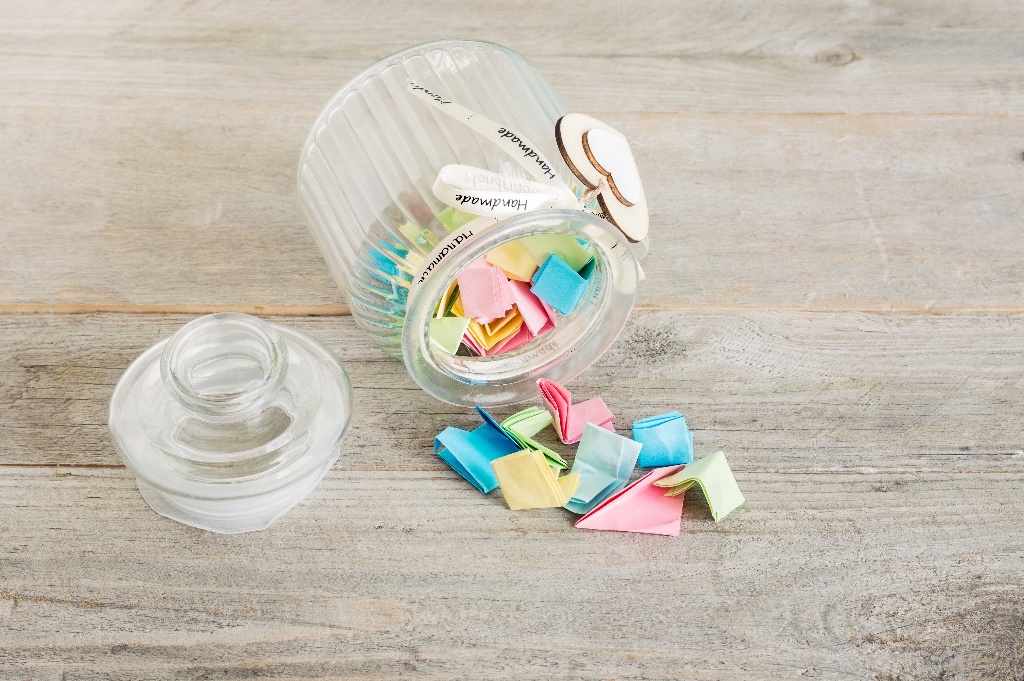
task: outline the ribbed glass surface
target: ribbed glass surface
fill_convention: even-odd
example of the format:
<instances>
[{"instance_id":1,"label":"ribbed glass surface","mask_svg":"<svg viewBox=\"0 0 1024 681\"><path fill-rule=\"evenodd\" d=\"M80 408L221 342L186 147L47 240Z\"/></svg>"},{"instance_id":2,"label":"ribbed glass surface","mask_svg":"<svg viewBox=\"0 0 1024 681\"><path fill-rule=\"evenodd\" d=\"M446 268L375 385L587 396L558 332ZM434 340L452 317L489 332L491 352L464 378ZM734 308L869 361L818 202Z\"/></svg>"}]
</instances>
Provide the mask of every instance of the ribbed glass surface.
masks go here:
<instances>
[{"instance_id":1,"label":"ribbed glass surface","mask_svg":"<svg viewBox=\"0 0 1024 681\"><path fill-rule=\"evenodd\" d=\"M336 281L347 293L354 318L392 353L401 354L401 335L410 280L425 256L451 229L443 221L447 207L439 202L430 190L440 169L449 164L469 165L523 178L524 170L495 146L420 100L407 89L411 80L526 136L547 156L570 187L576 182L562 161L554 139L554 126L565 110L548 82L518 54L494 44L469 41L448 41L415 47L378 62L346 85L321 112L308 138L299 166L299 192L304 214Z\"/></svg>"}]
</instances>

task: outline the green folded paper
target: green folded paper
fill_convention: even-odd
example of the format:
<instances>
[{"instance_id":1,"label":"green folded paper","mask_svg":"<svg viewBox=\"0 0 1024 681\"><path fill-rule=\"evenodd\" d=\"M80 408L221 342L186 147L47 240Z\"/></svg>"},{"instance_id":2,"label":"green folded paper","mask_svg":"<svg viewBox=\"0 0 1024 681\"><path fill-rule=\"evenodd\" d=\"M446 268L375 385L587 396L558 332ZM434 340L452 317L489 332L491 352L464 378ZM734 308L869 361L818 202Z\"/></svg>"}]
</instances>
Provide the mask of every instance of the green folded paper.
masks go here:
<instances>
[{"instance_id":1,"label":"green folded paper","mask_svg":"<svg viewBox=\"0 0 1024 681\"><path fill-rule=\"evenodd\" d=\"M541 452L551 468L559 470L567 469L568 465L558 453L531 438L553 422L553 416L547 411L537 407L530 407L515 414L505 419L500 425L503 430L523 448Z\"/></svg>"},{"instance_id":2,"label":"green folded paper","mask_svg":"<svg viewBox=\"0 0 1024 681\"><path fill-rule=\"evenodd\" d=\"M720 451L688 463L680 472L653 482L654 486L670 488L665 496L676 496L682 494L696 483L703 491L716 523L722 519L746 501L737 484L723 452Z\"/></svg>"}]
</instances>

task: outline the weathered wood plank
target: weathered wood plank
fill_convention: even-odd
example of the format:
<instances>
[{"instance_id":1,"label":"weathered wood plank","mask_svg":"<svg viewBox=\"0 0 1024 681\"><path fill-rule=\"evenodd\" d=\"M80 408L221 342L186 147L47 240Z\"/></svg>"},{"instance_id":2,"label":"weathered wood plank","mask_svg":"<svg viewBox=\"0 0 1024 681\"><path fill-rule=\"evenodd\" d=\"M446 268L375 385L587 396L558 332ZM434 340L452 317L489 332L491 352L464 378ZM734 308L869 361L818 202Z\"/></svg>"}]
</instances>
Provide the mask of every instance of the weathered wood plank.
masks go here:
<instances>
[{"instance_id":1,"label":"weathered wood plank","mask_svg":"<svg viewBox=\"0 0 1024 681\"><path fill-rule=\"evenodd\" d=\"M641 291L641 303L650 306L773 307L819 309L938 308L1021 308L1024 284L1019 274L1024 245L1018 234L1024 211L1016 197L1024 173L1017 123L1013 118L856 116L612 115L609 122L630 133L651 199L653 252L643 263L651 278ZM0 128L0 143L9 170L0 193L0 304L91 304L105 308L163 306L336 306L343 302L304 226L295 195L294 166L313 111L235 112L228 119L214 112L85 111L69 117L64 110L17 110L18 124ZM89 163L68 163L86 149Z\"/></svg>"},{"instance_id":2,"label":"weathered wood plank","mask_svg":"<svg viewBox=\"0 0 1024 681\"><path fill-rule=\"evenodd\" d=\"M717 526L698 497L690 494L679 539L573 530L569 513L558 509L509 512L496 493L484 498L450 473L334 471L309 499L265 532L241 536L217 536L175 524L149 511L124 470L82 469L59 474L29 467L0 474L0 621L0 668L7 679L331 678L528 679L788 679L803 675L829 679L898 678L1008 679L1024 666L1020 623L1024 506L1018 503L1022 474L1005 472L825 474L737 473L749 503Z\"/></svg>"},{"instance_id":3,"label":"weathered wood plank","mask_svg":"<svg viewBox=\"0 0 1024 681\"><path fill-rule=\"evenodd\" d=\"M570 387L581 397L600 393L617 416L621 433L639 418L678 408L689 418L700 451L726 450L742 470L880 469L885 470L1019 470L1024 460L1024 345L1024 315L966 315L787 313L638 312L611 351ZM76 315L0 318L0 464L118 465L106 428L108 400L116 382L132 358L188 320L183 316ZM339 465L343 469L443 471L446 466L432 454L432 439L445 425L471 426L476 415L435 401L417 388L400 362L380 354L349 317L280 320L319 338L344 361L356 391L357 413ZM515 406L497 412L511 415Z\"/></svg>"},{"instance_id":4,"label":"weathered wood plank","mask_svg":"<svg viewBox=\"0 0 1024 681\"><path fill-rule=\"evenodd\" d=\"M0 100L9 105L91 107L100 102L137 108L265 108L269 105L293 110L320 106L343 79L375 59L416 43L454 36L471 36L503 43L529 56L547 73L572 105L586 111L650 111L1014 113L1024 104L1024 65L1017 28L1024 20L1020 3L937 2L933 3L788 0L753 6L743 2L584 2L496 4L426 0L411 5L399 0L363 5L285 7L238 1L154 6L136 2L109 3L87 10L53 2L6 3L0 33L0 52L5 78L0 83Z\"/></svg>"}]
</instances>

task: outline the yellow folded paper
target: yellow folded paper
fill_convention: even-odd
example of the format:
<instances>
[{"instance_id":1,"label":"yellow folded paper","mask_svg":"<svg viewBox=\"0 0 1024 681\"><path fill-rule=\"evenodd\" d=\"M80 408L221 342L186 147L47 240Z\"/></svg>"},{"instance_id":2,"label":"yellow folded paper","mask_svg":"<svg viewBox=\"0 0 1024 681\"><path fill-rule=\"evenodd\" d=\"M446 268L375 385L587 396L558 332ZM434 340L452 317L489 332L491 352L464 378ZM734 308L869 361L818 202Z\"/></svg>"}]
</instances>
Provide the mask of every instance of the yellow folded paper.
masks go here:
<instances>
[{"instance_id":1,"label":"yellow folded paper","mask_svg":"<svg viewBox=\"0 0 1024 681\"><path fill-rule=\"evenodd\" d=\"M488 330L489 325L484 325L474 320L470 321L468 329L470 333L482 348L489 350L501 341L517 333L525 322L514 307L510 315L515 314L510 320L499 320L505 323L493 322L496 327L493 333Z\"/></svg>"},{"instance_id":2,"label":"yellow folded paper","mask_svg":"<svg viewBox=\"0 0 1024 681\"><path fill-rule=\"evenodd\" d=\"M489 252L485 257L486 262L501 269L509 279L530 283L533 273L539 268L538 264L518 242L513 241L496 248Z\"/></svg>"},{"instance_id":3,"label":"yellow folded paper","mask_svg":"<svg viewBox=\"0 0 1024 681\"><path fill-rule=\"evenodd\" d=\"M444 317L448 311L452 309L455 302L453 299L457 291L458 285L458 280L454 279L448 286L442 295L439 299L438 304L435 310L435 317Z\"/></svg>"},{"instance_id":4,"label":"yellow folded paper","mask_svg":"<svg viewBox=\"0 0 1024 681\"><path fill-rule=\"evenodd\" d=\"M525 450L493 460L491 464L510 510L556 507L565 505L579 486L580 481L578 473L557 477L548 464L544 455L538 451Z\"/></svg>"}]
</instances>

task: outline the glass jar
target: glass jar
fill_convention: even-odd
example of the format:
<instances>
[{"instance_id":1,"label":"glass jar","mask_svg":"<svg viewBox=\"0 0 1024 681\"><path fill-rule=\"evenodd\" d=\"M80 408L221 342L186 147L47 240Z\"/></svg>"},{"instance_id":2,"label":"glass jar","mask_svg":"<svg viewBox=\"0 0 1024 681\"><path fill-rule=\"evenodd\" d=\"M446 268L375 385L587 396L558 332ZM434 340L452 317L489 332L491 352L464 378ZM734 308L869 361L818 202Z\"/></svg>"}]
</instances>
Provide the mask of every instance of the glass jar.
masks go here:
<instances>
[{"instance_id":1,"label":"glass jar","mask_svg":"<svg viewBox=\"0 0 1024 681\"><path fill-rule=\"evenodd\" d=\"M588 199L562 158L555 140L555 124L566 112L548 81L520 55L499 45L474 41L442 41L410 48L377 62L352 80L334 96L316 120L301 155L298 176L300 202L311 231L338 285L345 291L354 320L394 356L402 356L413 379L435 397L459 405L498 406L537 396L536 378L543 377L567 383L595 362L620 333L634 304L640 271L633 247L616 227L597 215L597 202ZM583 302L551 331L517 350L490 357L451 356L430 345L428 325L440 296L466 266L501 244L540 233L572 236L593 253L594 266ZM433 109L410 91L410 83L421 85L528 138L550 162L552 169L589 210L540 210L502 219L465 234L468 217L439 200L432 189L441 168L457 163L517 178L530 179L515 158L459 121Z\"/></svg>"},{"instance_id":2,"label":"glass jar","mask_svg":"<svg viewBox=\"0 0 1024 681\"><path fill-rule=\"evenodd\" d=\"M348 378L338 359L318 342L302 333L243 314L217 313L194 320L138 357L124 373L113 392L108 423L115 445L148 504L160 514L182 523L217 532L232 533L264 529L311 492L337 459L352 410L352 395Z\"/></svg>"}]
</instances>

